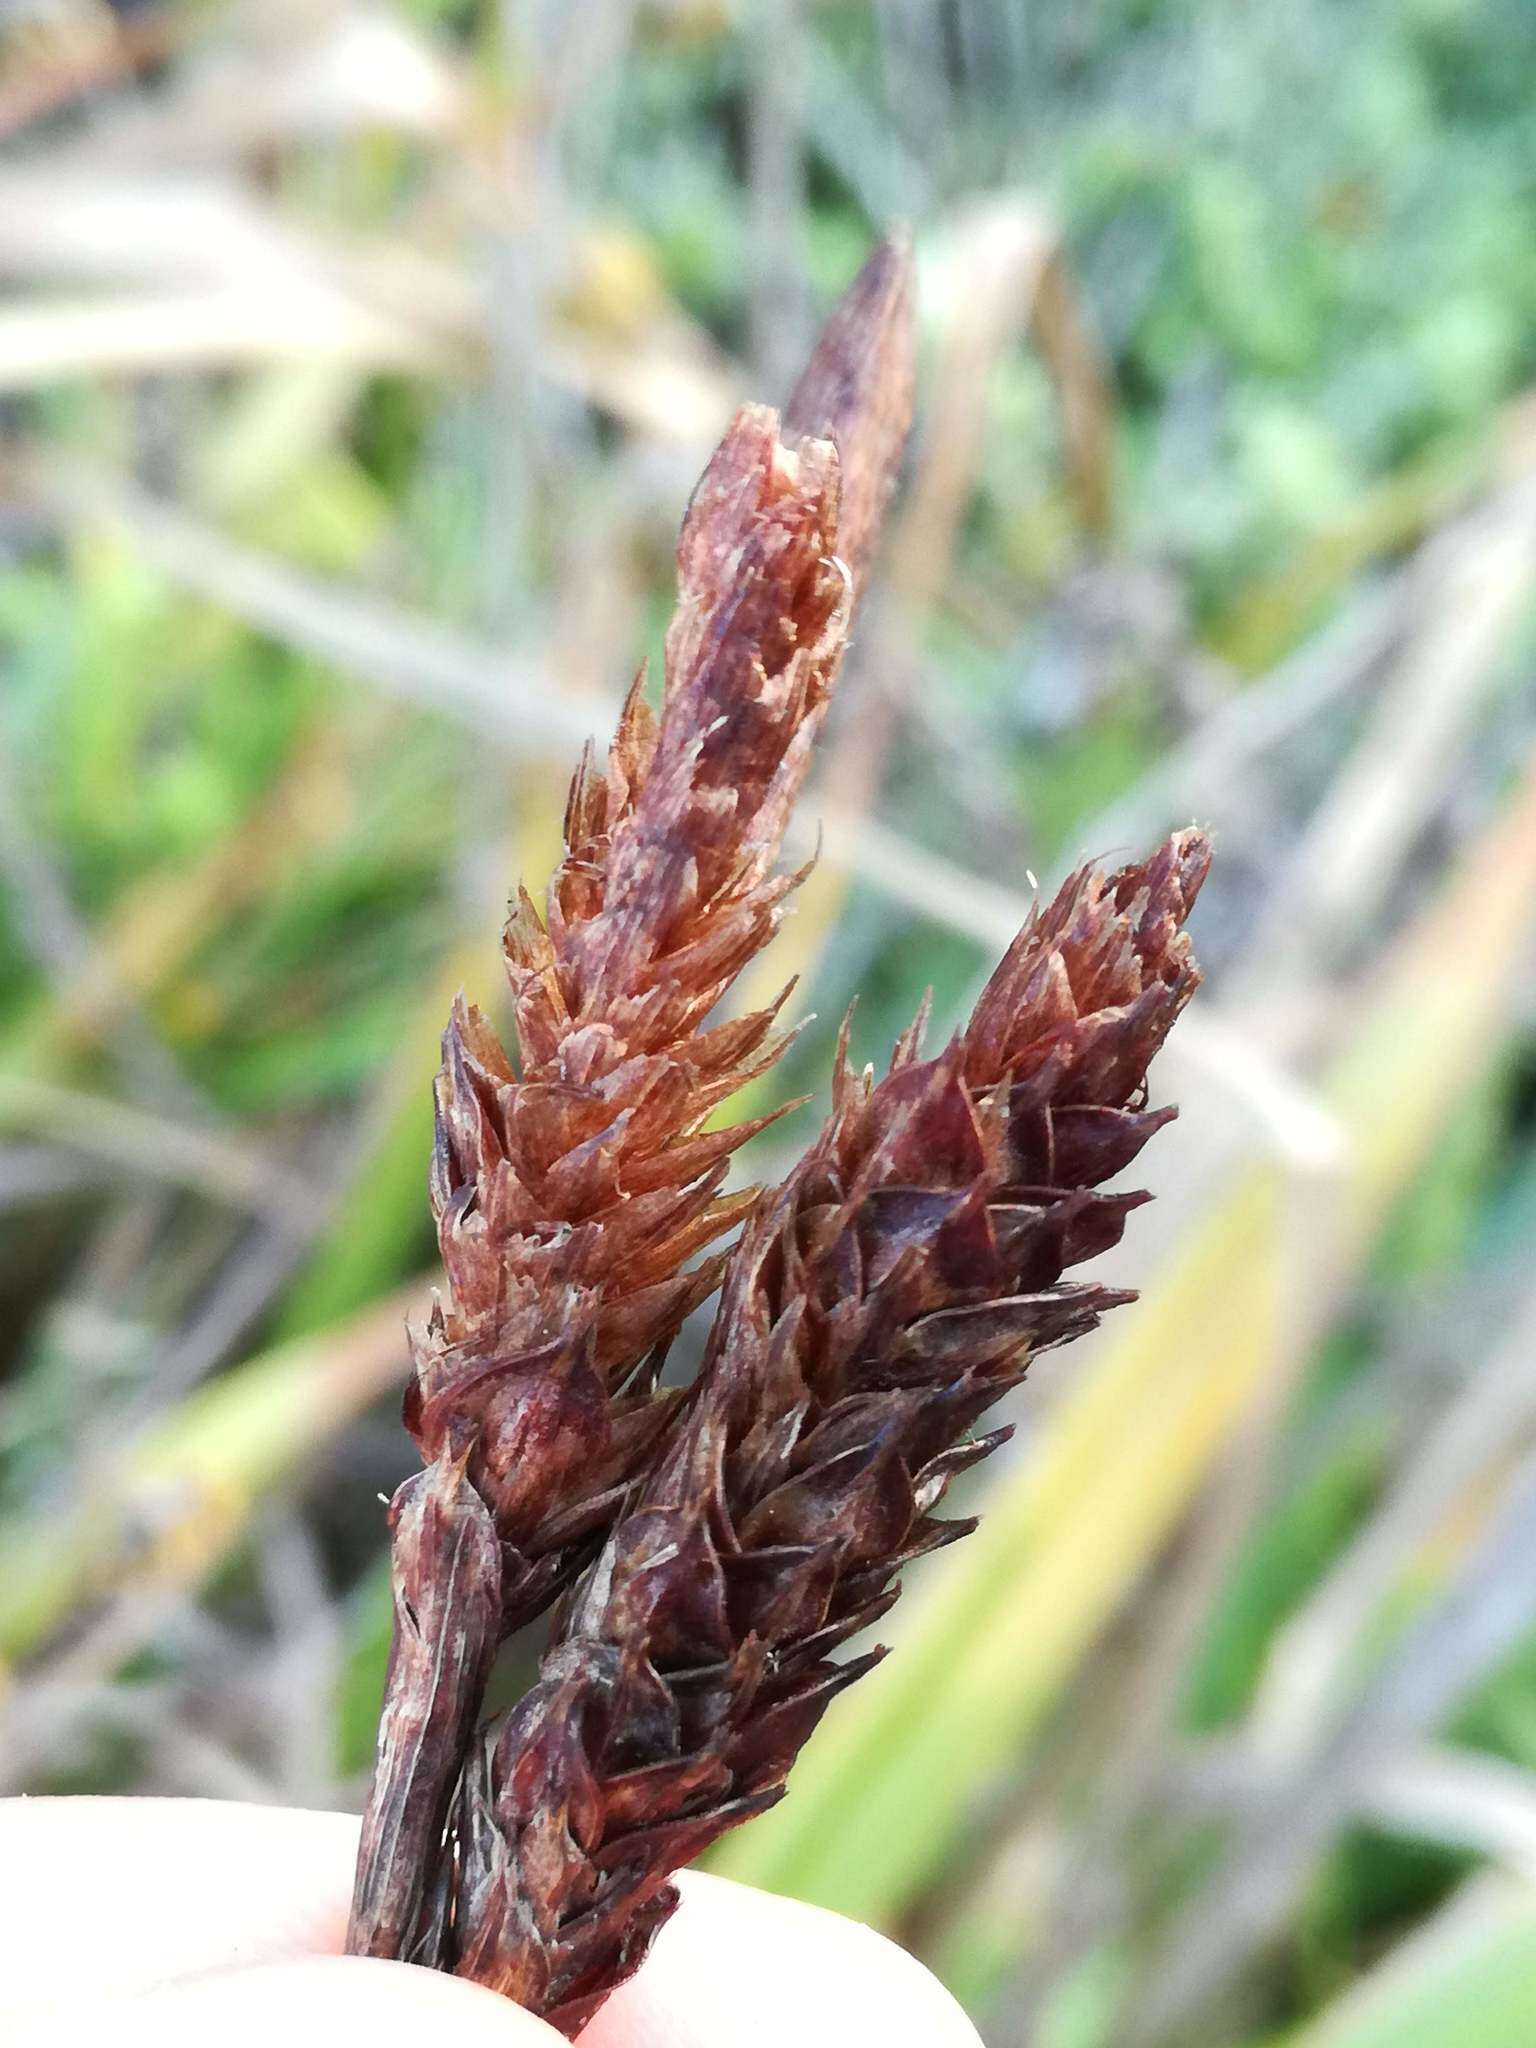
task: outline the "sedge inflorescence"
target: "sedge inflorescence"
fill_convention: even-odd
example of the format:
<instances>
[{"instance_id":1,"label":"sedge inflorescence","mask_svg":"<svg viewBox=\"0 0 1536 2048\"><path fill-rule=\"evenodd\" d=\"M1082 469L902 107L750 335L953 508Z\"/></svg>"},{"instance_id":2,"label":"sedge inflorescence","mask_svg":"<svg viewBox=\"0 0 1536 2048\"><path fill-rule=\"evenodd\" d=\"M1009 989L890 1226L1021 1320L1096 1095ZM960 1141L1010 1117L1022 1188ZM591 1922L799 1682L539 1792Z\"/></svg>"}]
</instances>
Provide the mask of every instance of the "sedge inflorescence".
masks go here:
<instances>
[{"instance_id":1,"label":"sedge inflorescence","mask_svg":"<svg viewBox=\"0 0 1536 2048\"><path fill-rule=\"evenodd\" d=\"M522 894L505 931L519 1062L472 1007L457 1005L445 1039L431 1185L448 1290L416 1337L407 1419L425 1461L392 1503L396 1628L349 1938L353 1951L425 1962L500 1989L573 2035L637 1964L676 1900L669 1877L723 1831L771 1805L826 1705L879 1656L835 1654L891 1606L901 1565L971 1527L935 1513L950 1480L1007 1436L972 1429L1045 1348L1082 1333L1125 1294L1063 1276L1115 1243L1142 1194L1104 1191L1170 1113L1145 1106L1146 1068L1199 980L1184 925L1209 863L1208 842L1191 830L1114 875L1084 869L1027 921L961 1031L925 1059L919 1018L877 1082L838 1056L830 1118L779 1187L724 1193L731 1153L769 1119L711 1129L712 1112L783 1049L777 1002L719 1022L723 996L773 934L795 882L778 852L835 679L911 413L910 264L901 246L883 244L833 317L782 420L762 406L736 416L684 519L660 714L632 689L604 768L583 760L567 808L564 856L540 913ZM535 1685L499 1720L484 1715L487 1676L503 1642L558 1601ZM701 1373L689 1390L661 1389L659 1367L682 1320L720 1289Z\"/></svg>"}]
</instances>

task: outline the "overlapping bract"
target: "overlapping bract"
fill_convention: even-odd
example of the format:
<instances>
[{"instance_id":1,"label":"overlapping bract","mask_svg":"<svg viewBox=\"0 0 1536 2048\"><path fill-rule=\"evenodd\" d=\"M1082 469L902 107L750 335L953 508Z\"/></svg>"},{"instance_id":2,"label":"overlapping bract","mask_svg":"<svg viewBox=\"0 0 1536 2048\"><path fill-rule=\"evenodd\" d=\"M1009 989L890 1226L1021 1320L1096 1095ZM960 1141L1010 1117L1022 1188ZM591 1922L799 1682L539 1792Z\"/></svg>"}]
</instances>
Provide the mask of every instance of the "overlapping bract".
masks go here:
<instances>
[{"instance_id":1,"label":"overlapping bract","mask_svg":"<svg viewBox=\"0 0 1536 2048\"><path fill-rule=\"evenodd\" d=\"M700 1383L638 1496L569 1600L536 1687L471 1758L462 1790L450 1967L501 1989L573 2034L638 1961L674 1902L668 1875L726 1829L775 1801L792 1760L832 1697L870 1666L874 1653L840 1664L830 1654L888 1609L901 1564L968 1530L933 1514L952 1476L1006 1436L965 1437L976 1418L1019 1381L1036 1351L1087 1330L1123 1293L1061 1279L1065 1269L1112 1246L1141 1195L1101 1191L1171 1113L1144 1107L1145 1069L1198 980L1182 924L1209 864L1206 840L1190 831L1115 877L1081 873L1023 931L983 993L967 1029L934 1059L919 1059L917 1027L899 1044L888 1076L871 1087L840 1060L832 1114L816 1144L754 1218L732 1256Z\"/></svg>"}]
</instances>

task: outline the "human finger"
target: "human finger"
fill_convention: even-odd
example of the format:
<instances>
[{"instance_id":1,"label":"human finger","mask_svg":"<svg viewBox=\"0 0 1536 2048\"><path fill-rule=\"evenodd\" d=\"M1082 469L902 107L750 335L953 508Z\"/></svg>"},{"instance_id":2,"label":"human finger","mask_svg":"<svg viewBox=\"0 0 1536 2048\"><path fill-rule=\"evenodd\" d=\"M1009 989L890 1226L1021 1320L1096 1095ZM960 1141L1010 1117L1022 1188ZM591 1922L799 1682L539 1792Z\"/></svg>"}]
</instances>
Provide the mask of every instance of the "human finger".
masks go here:
<instances>
[{"instance_id":1,"label":"human finger","mask_svg":"<svg viewBox=\"0 0 1536 2048\"><path fill-rule=\"evenodd\" d=\"M581 2036L581 2048L765 2048L781 2042L788 2048L856 2048L873 2041L885 2048L980 2048L980 2037L958 2003L921 1964L888 1939L835 1913L695 1871L678 1877L683 1902L635 1978L612 1997Z\"/></svg>"}]
</instances>

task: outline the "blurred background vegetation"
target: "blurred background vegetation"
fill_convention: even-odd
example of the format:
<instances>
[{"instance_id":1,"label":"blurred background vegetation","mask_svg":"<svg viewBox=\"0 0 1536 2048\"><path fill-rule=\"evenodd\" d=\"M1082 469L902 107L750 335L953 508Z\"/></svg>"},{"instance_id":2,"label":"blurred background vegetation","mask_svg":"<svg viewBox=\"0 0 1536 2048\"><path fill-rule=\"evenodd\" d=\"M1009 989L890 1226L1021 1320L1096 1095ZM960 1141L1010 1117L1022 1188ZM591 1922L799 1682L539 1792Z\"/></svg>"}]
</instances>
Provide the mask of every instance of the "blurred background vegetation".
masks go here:
<instances>
[{"instance_id":1,"label":"blurred background vegetation","mask_svg":"<svg viewBox=\"0 0 1536 2048\"><path fill-rule=\"evenodd\" d=\"M858 990L857 1051L877 1059L931 981L942 1027L969 998L1031 887L1195 817L1215 829L1220 861L1195 925L1211 979L1156 1077L1185 1113L1146 1160L1159 1196L1114 1261L1144 1299L1033 1378L980 1535L915 1573L888 1664L831 1715L780 1811L727 1844L721 1867L882 1923L946 1976L995 2048L1527 2048L1536 2035L1536 1260L1536 17L1525 0L739 0L401 0L393 10L326 0L5 0L0 21L0 1773L5 1789L142 1790L355 1805L368 1764L387 1630L382 1493L405 1473L403 1317L427 1298L429 1077L453 989L494 1001L501 901L550 865L570 762L663 629L681 504L737 398L781 398L819 317L888 219L913 222L921 275L924 395L903 500L804 821L825 852L768 971L816 1011L783 1092L822 1085L835 1021ZM813 1126L804 1110L748 1163L771 1175Z\"/></svg>"}]
</instances>

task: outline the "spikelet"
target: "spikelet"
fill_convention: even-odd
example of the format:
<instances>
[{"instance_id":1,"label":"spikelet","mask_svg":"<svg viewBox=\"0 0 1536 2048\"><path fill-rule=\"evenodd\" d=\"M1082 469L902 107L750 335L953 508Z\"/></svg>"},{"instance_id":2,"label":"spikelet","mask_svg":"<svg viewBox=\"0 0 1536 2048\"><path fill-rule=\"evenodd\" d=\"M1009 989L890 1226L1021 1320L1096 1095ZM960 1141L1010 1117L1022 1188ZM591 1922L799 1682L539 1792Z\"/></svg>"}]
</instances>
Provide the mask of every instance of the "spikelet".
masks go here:
<instances>
[{"instance_id":1,"label":"spikelet","mask_svg":"<svg viewBox=\"0 0 1536 2048\"><path fill-rule=\"evenodd\" d=\"M876 251L811 359L791 426L763 406L740 411L699 483L683 524L659 718L635 680L603 768L584 758L566 805L564 857L548 889L544 918L521 891L503 938L520 1056L516 1068L482 1014L460 1000L445 1034L430 1182L447 1295L413 1337L415 1372L404 1410L425 1462L391 1503L396 1624L347 1945L356 1953L440 1962L454 1843L446 1830L457 1775L498 1645L545 1608L603 1534L633 1476L644 1470L677 1400L654 1385L668 1342L719 1279L718 1239L749 1211L755 1193L722 1194L731 1152L771 1118L709 1131L710 1113L783 1050L777 1003L719 1023L711 1017L736 976L772 936L797 878L778 869L779 846L844 649L853 600L898 463L911 405L910 262L893 242ZM838 508L845 491L855 524L841 543Z\"/></svg>"},{"instance_id":2,"label":"spikelet","mask_svg":"<svg viewBox=\"0 0 1536 2048\"><path fill-rule=\"evenodd\" d=\"M878 1651L839 1664L831 1653L889 1609L903 1563L969 1530L934 1513L952 1476L999 1444L1007 1430L967 1440L971 1425L1023 1376L1034 1353L1084 1332L1126 1294L1061 1275L1116 1243L1141 1194L1101 1191L1173 1112L1145 1107L1145 1070L1199 979L1182 925L1209 865L1205 838L1189 831L1115 876L1081 872L1024 929L986 988L965 1031L934 1059L918 1057L919 1025L901 1040L888 1075L872 1088L839 1060L832 1114L816 1144L756 1215L732 1255L701 1379L642 1489L567 1602L535 1687L489 1736L473 1742L460 1796L458 1881L447 1910L445 1965L511 1996L572 2035L633 1969L676 1900L669 1876L725 1830L776 1802L793 1759L831 1699L878 1659Z\"/></svg>"}]
</instances>

